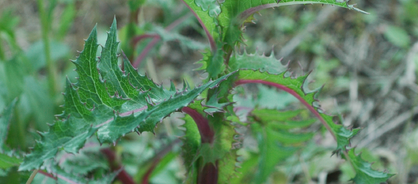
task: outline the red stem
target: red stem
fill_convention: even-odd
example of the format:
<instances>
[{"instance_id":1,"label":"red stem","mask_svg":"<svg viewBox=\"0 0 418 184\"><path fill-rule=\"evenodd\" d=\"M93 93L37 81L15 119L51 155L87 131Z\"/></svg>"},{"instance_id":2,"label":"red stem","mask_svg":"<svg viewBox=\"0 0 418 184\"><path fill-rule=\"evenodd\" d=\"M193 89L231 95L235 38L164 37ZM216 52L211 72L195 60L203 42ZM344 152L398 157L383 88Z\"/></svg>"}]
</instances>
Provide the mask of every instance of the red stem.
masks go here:
<instances>
[{"instance_id":1,"label":"red stem","mask_svg":"<svg viewBox=\"0 0 418 184\"><path fill-rule=\"evenodd\" d=\"M46 176L55 180L57 180L57 177L55 177L51 174L43 171L41 170L40 170L37 172Z\"/></svg>"},{"instance_id":2,"label":"red stem","mask_svg":"<svg viewBox=\"0 0 418 184\"><path fill-rule=\"evenodd\" d=\"M195 110L188 107L183 107L182 110L185 114L186 113L192 117L196 124L199 130L201 137L201 142L204 143L212 143L214 138L214 134L215 134L213 130L209 125L208 120Z\"/></svg>"},{"instance_id":3,"label":"red stem","mask_svg":"<svg viewBox=\"0 0 418 184\"><path fill-rule=\"evenodd\" d=\"M133 64L133 67L137 68L140 64L142 60L146 57L149 52L161 39L161 37L159 36L154 36L153 40L149 43L148 44L140 54L137 58ZM178 19L165 28L166 31L169 31L176 27L182 22L187 19L190 15L191 14L188 14ZM150 37L149 35L148 37ZM136 38L138 38L137 36Z\"/></svg>"},{"instance_id":4,"label":"red stem","mask_svg":"<svg viewBox=\"0 0 418 184\"><path fill-rule=\"evenodd\" d=\"M140 41L147 38L157 38L161 37L157 34L142 34L144 35L137 36L133 38L131 42L132 42L132 46L135 47L139 41Z\"/></svg>"},{"instance_id":5,"label":"red stem","mask_svg":"<svg viewBox=\"0 0 418 184\"><path fill-rule=\"evenodd\" d=\"M217 184L218 182L218 177L219 173L218 166L218 161L214 162L216 163L206 163L203 168L201 172L198 172L197 183L200 184Z\"/></svg>"},{"instance_id":6,"label":"red stem","mask_svg":"<svg viewBox=\"0 0 418 184\"><path fill-rule=\"evenodd\" d=\"M216 51L216 45L214 39L210 33L209 32L207 28L204 24L202 20L201 19L191 7L183 0L181 0L186 6L193 14L197 19L200 24L204 30L206 34L209 41L212 52Z\"/></svg>"},{"instance_id":7,"label":"red stem","mask_svg":"<svg viewBox=\"0 0 418 184\"><path fill-rule=\"evenodd\" d=\"M130 175L124 170L120 164L116 163L116 156L114 152L110 149L109 148L105 148L100 150L106 157L108 161L112 171L114 171L121 170L117 176L118 179L124 184L135 184L135 183Z\"/></svg>"},{"instance_id":8,"label":"red stem","mask_svg":"<svg viewBox=\"0 0 418 184\"><path fill-rule=\"evenodd\" d=\"M235 85L238 85L252 83L258 83L267 85L272 86L287 92L295 97L305 105L321 122L324 125L334 138L336 140L337 140L335 135L331 132L333 132L330 127L316 109L310 104L306 101L297 93L293 90L283 85L272 82L261 80L249 80L241 79L236 82Z\"/></svg>"}]
</instances>

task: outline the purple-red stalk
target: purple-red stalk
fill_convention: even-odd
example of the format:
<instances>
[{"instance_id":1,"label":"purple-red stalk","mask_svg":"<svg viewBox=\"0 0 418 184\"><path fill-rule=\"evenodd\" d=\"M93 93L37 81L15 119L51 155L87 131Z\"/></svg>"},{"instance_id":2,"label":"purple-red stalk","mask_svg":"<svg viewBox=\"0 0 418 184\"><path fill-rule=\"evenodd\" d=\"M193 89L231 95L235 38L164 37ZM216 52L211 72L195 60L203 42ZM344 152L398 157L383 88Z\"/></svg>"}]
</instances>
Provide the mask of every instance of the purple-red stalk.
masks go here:
<instances>
[{"instance_id":1,"label":"purple-red stalk","mask_svg":"<svg viewBox=\"0 0 418 184\"><path fill-rule=\"evenodd\" d=\"M116 177L124 184L135 184L135 183L130 175L123 169L121 165L116 162L116 156L114 152L110 149L109 148L105 148L100 150L106 157L109 163L110 167L112 171L116 171L121 170L117 176Z\"/></svg>"},{"instance_id":2,"label":"purple-red stalk","mask_svg":"<svg viewBox=\"0 0 418 184\"><path fill-rule=\"evenodd\" d=\"M138 36L134 38L133 38L131 42L133 47L134 47L138 44L137 43L144 39L149 38L159 38L161 37L157 34L145 34Z\"/></svg>"},{"instance_id":3,"label":"purple-red stalk","mask_svg":"<svg viewBox=\"0 0 418 184\"><path fill-rule=\"evenodd\" d=\"M216 163L206 163L203 168L202 171L198 172L197 181L198 184L217 184L218 182L218 177L219 173L218 166L218 161L214 162Z\"/></svg>"},{"instance_id":4,"label":"purple-red stalk","mask_svg":"<svg viewBox=\"0 0 418 184\"><path fill-rule=\"evenodd\" d=\"M201 138L201 143L212 143L214 139L214 133L213 129L209 126L208 119L204 117L198 112L195 110L188 107L183 107L182 110L185 114L186 113L192 117L196 124L198 128ZM197 178L197 183L200 184L217 184L218 180L218 161L214 162L216 163L206 163L201 170L199 170Z\"/></svg>"},{"instance_id":5,"label":"purple-red stalk","mask_svg":"<svg viewBox=\"0 0 418 184\"><path fill-rule=\"evenodd\" d=\"M138 40L136 43L140 40L144 38L154 37L150 43L148 43L148 44L136 59L133 64L133 67L137 68L139 66L141 62L147 55L150 51L161 39L161 38L159 35L155 36L151 36L149 35L142 38L138 38L142 36L143 35L136 37L132 40ZM166 31L169 31L176 27L182 22L187 19L190 15L191 14L188 14L178 19L165 28Z\"/></svg>"},{"instance_id":6,"label":"purple-red stalk","mask_svg":"<svg viewBox=\"0 0 418 184\"><path fill-rule=\"evenodd\" d=\"M41 170L40 170L37 172L46 176L55 180L57 180L57 177L55 177L51 174L43 171Z\"/></svg>"},{"instance_id":7,"label":"purple-red stalk","mask_svg":"<svg viewBox=\"0 0 418 184\"><path fill-rule=\"evenodd\" d=\"M183 107L182 110L185 114L186 113L192 117L196 124L200 133L201 137L201 143L212 143L214 138L214 134L215 134L213 130L209 125L208 120L195 110L188 107Z\"/></svg>"},{"instance_id":8,"label":"purple-red stalk","mask_svg":"<svg viewBox=\"0 0 418 184\"><path fill-rule=\"evenodd\" d=\"M204 24L202 20L201 19L191 7L183 0L181 0L186 6L193 14L196 18L204 30L207 36L208 40L209 41L212 52L215 52L216 50L216 45L214 39L207 28Z\"/></svg>"}]
</instances>

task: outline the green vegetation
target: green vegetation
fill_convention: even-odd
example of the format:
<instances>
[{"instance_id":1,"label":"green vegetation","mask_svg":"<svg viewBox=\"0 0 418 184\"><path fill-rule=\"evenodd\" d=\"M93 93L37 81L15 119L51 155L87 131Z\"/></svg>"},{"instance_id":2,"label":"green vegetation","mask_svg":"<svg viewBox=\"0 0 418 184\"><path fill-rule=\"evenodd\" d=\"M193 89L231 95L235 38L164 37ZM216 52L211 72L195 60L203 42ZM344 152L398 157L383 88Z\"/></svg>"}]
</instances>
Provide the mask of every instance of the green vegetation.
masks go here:
<instances>
[{"instance_id":1,"label":"green vegetation","mask_svg":"<svg viewBox=\"0 0 418 184\"><path fill-rule=\"evenodd\" d=\"M32 24L39 28L38 32L30 33L28 16L14 16L26 9L8 1L4 3L8 9L0 9L0 146L0 183L240 183L418 183L417 165L416 124L418 86L416 82L418 44L417 15L418 5L411 0L401 0L393 10L394 19L382 24L384 12L366 3L329 0L247 0L237 1L193 0L145 1L129 0L126 5L111 1L106 4L73 0L37 0ZM94 17L100 17L104 22L98 22ZM29 34L39 34L30 40ZM101 28L111 23L110 29ZM386 1L373 4L385 5Z\"/></svg>"}]
</instances>

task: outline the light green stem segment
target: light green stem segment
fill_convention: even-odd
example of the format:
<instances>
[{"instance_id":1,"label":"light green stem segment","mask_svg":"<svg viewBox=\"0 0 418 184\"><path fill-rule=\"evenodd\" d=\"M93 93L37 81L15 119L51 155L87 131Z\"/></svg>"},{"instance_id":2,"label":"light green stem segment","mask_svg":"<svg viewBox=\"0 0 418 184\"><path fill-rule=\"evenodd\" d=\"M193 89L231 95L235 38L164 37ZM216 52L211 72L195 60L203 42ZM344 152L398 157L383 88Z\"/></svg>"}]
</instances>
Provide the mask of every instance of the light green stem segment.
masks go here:
<instances>
[{"instance_id":1,"label":"light green stem segment","mask_svg":"<svg viewBox=\"0 0 418 184\"><path fill-rule=\"evenodd\" d=\"M57 82L56 77L57 79L57 74L55 64L51 59L50 48L48 34L49 36L49 21L46 12L45 12L43 0L37 0L39 12L40 20L41 20L41 24L42 40L44 44L44 51L46 63L47 70L49 91L51 95L55 95L58 90L57 87Z\"/></svg>"}]
</instances>

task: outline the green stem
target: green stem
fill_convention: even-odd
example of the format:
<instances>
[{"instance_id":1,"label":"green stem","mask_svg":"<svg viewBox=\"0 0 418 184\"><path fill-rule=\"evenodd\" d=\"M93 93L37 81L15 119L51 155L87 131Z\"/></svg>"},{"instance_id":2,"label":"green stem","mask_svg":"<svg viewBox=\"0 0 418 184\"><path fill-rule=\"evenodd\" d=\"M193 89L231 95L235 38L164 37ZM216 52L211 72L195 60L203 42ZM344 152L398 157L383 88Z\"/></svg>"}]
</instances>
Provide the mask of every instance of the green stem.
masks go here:
<instances>
[{"instance_id":1,"label":"green stem","mask_svg":"<svg viewBox=\"0 0 418 184\"><path fill-rule=\"evenodd\" d=\"M43 0L37 0L39 13L40 18L41 22L42 40L44 44L44 51L46 63L48 78L48 82L50 95L55 95L58 90L57 87L57 76L55 64L51 59L50 48L48 35L49 31L49 21L46 12L45 12Z\"/></svg>"},{"instance_id":2,"label":"green stem","mask_svg":"<svg viewBox=\"0 0 418 184\"><path fill-rule=\"evenodd\" d=\"M15 109L15 114L18 127L17 129L18 133L18 144L16 144L16 146L18 145L22 150L27 149L26 140L25 132L26 132L25 126L23 121L22 120L20 113L16 106Z\"/></svg>"},{"instance_id":3,"label":"green stem","mask_svg":"<svg viewBox=\"0 0 418 184\"><path fill-rule=\"evenodd\" d=\"M0 61L5 61L5 57L2 46L2 41L0 38Z\"/></svg>"},{"instance_id":4,"label":"green stem","mask_svg":"<svg viewBox=\"0 0 418 184\"><path fill-rule=\"evenodd\" d=\"M27 180L26 184L31 184L32 182L39 170L34 170L30 176L31 177Z\"/></svg>"}]
</instances>

